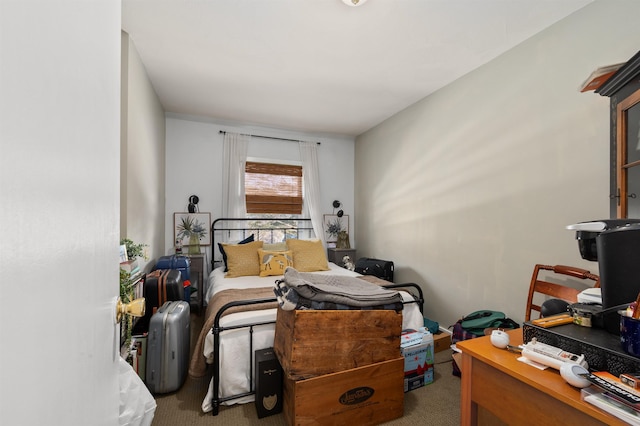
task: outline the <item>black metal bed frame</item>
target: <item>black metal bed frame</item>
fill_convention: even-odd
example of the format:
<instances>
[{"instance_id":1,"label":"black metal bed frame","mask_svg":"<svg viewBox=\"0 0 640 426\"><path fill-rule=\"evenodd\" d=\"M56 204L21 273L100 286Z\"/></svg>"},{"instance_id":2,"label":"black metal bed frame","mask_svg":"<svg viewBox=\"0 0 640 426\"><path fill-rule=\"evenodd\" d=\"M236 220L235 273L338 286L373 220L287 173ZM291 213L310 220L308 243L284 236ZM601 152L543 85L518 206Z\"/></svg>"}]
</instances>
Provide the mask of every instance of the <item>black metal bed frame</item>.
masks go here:
<instances>
[{"instance_id":1,"label":"black metal bed frame","mask_svg":"<svg viewBox=\"0 0 640 426\"><path fill-rule=\"evenodd\" d=\"M291 238L299 238L303 236L310 238L315 235L310 218L293 218L276 217L272 218L219 218L213 221L211 228L212 253L211 262L212 270L215 269L215 264L222 261L220 259L216 260L215 253L217 249L216 237L217 233L226 232L229 237L233 233L241 233L243 239L254 233L256 240L260 240L262 236L268 235L267 241L273 242L275 233L282 233L283 240Z\"/></svg>"},{"instance_id":2,"label":"black metal bed frame","mask_svg":"<svg viewBox=\"0 0 640 426\"><path fill-rule=\"evenodd\" d=\"M267 298L230 302L224 305L216 314L212 330L214 341L214 350L212 402L212 415L218 415L220 406L224 402L256 394L253 385L253 337L254 327L275 324L275 321L268 321L224 327L220 325L220 321L225 312L233 307L264 304L276 302L277 298ZM222 332L235 329L249 329L249 391L225 397L220 397L219 390L221 369L220 362L220 341ZM256 240L260 240L260 234L270 234L269 241L273 240L274 232L282 231L286 238L297 238L304 233L308 236L313 236L313 229L310 225L312 219L266 218L257 219L243 218L218 218L211 225L212 257L212 269L216 268L215 263L221 260L215 261L215 251L217 247L215 240L216 232L241 232L243 237L247 237L249 232L255 232ZM424 301L422 289L415 283L395 284L391 283L382 287L396 289L401 288L409 292L415 300L404 304L417 303L421 313L423 313ZM238 224L262 222L260 221L275 222L282 222L277 226L261 228L253 226L249 227L245 226L221 225L228 222ZM294 223L310 223L306 226L294 226Z\"/></svg>"}]
</instances>

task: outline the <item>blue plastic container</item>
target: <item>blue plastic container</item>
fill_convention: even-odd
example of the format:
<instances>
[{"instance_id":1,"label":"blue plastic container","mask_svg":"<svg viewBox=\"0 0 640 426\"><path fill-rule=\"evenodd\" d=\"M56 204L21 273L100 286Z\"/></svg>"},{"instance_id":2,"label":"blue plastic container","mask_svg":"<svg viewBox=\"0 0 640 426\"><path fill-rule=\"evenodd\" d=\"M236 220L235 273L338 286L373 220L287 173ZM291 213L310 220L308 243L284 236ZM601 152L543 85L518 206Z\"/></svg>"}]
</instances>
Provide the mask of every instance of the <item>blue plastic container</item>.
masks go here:
<instances>
[{"instance_id":1,"label":"blue plastic container","mask_svg":"<svg viewBox=\"0 0 640 426\"><path fill-rule=\"evenodd\" d=\"M636 357L640 357L640 319L635 319L631 317L627 316L623 313L620 314L620 337L622 348L626 353Z\"/></svg>"}]
</instances>

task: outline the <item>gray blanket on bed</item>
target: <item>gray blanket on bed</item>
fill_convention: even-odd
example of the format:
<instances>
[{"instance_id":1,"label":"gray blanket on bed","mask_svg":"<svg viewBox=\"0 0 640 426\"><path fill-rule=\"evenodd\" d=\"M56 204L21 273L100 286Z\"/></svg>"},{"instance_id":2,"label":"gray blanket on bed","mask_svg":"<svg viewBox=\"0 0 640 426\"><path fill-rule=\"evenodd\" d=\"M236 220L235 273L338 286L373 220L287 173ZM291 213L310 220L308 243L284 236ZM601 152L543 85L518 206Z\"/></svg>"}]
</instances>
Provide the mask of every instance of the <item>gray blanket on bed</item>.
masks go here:
<instances>
[{"instance_id":1,"label":"gray blanket on bed","mask_svg":"<svg viewBox=\"0 0 640 426\"><path fill-rule=\"evenodd\" d=\"M325 275L299 272L291 266L285 269L283 282L285 286L295 290L301 296L310 300L363 307L396 303L402 303L402 298L399 292L383 288L379 286L354 277L335 275Z\"/></svg>"}]
</instances>

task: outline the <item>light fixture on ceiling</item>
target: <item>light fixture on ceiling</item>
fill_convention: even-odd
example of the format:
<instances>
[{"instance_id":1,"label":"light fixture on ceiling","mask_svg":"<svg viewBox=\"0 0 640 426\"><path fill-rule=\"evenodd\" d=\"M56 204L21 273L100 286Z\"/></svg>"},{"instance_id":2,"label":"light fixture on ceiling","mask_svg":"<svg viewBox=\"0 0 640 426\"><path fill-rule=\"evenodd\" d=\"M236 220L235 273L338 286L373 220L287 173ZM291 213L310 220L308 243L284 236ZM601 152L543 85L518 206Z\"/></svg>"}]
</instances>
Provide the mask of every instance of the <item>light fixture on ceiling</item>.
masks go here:
<instances>
[{"instance_id":1,"label":"light fixture on ceiling","mask_svg":"<svg viewBox=\"0 0 640 426\"><path fill-rule=\"evenodd\" d=\"M365 3L368 0L342 0L345 5L352 6L352 7L359 6Z\"/></svg>"}]
</instances>

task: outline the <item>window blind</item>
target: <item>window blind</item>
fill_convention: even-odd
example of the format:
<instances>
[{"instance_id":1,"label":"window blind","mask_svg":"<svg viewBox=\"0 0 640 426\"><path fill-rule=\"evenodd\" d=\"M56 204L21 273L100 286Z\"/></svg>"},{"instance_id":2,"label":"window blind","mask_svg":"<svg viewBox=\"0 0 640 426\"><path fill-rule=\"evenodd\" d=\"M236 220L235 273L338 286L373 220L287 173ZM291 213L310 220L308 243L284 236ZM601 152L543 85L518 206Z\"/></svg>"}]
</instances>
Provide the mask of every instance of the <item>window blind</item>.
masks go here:
<instances>
[{"instance_id":1,"label":"window blind","mask_svg":"<svg viewBox=\"0 0 640 426\"><path fill-rule=\"evenodd\" d=\"M256 213L301 214L303 201L302 192L302 166L252 162L246 162L245 173L245 192L247 213Z\"/></svg>"}]
</instances>

